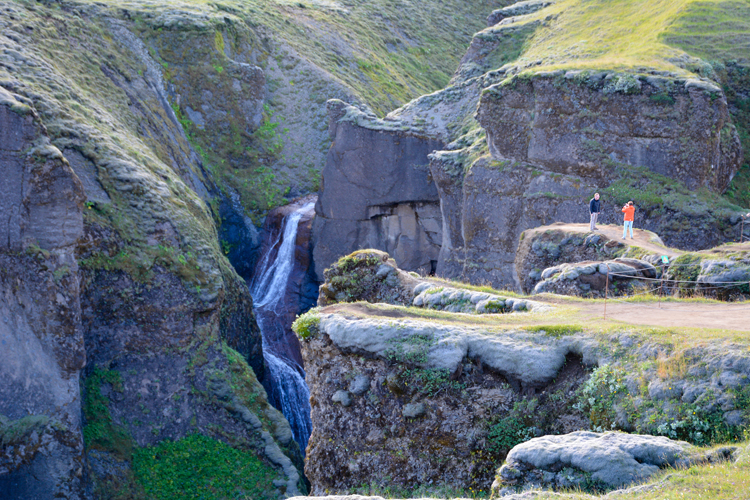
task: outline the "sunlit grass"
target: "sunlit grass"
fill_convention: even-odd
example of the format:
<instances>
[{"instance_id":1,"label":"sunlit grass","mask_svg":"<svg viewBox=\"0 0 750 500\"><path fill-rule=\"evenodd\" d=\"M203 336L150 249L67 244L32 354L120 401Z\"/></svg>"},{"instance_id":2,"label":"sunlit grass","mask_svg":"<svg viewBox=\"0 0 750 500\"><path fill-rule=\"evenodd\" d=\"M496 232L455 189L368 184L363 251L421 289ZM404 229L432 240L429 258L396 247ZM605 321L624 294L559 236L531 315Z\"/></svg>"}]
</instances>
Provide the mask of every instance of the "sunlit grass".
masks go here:
<instances>
[{"instance_id":1,"label":"sunlit grass","mask_svg":"<svg viewBox=\"0 0 750 500\"><path fill-rule=\"evenodd\" d=\"M750 4L737 0L562 0L528 18L548 21L545 26L538 29L516 64L533 72L560 69L614 70L645 73L661 71L677 76L694 77L700 68L694 66L687 54L723 60L734 59L747 61L747 49L750 44Z\"/></svg>"}]
</instances>

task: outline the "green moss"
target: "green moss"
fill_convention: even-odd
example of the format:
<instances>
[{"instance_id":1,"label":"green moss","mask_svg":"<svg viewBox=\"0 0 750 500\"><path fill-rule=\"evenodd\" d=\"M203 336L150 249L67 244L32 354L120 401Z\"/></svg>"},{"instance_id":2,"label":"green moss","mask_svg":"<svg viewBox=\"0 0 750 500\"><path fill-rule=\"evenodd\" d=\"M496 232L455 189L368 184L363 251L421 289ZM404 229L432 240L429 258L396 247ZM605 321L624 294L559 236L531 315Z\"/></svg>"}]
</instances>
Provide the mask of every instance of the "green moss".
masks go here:
<instances>
[{"instance_id":1,"label":"green moss","mask_svg":"<svg viewBox=\"0 0 750 500\"><path fill-rule=\"evenodd\" d=\"M118 371L94 368L84 381L85 394L83 404L83 414L85 418L85 425L83 431L84 439L87 447L109 452L123 460L130 460L133 452L133 445L132 438L126 428L114 422L109 411L109 399L101 393L101 389L104 384L110 385L113 390L119 392L123 390L121 377Z\"/></svg>"},{"instance_id":2,"label":"green moss","mask_svg":"<svg viewBox=\"0 0 750 500\"><path fill-rule=\"evenodd\" d=\"M557 338L581 332L582 330L581 325L546 325L544 326L530 326L525 328L525 330L533 332L540 332L552 337Z\"/></svg>"},{"instance_id":3,"label":"green moss","mask_svg":"<svg viewBox=\"0 0 750 500\"><path fill-rule=\"evenodd\" d=\"M317 313L317 309L315 308L296 318L292 326L293 331L303 340L306 340L314 337L319 333L320 317Z\"/></svg>"},{"instance_id":4,"label":"green moss","mask_svg":"<svg viewBox=\"0 0 750 500\"><path fill-rule=\"evenodd\" d=\"M178 275L189 288L200 292L200 286L208 284L196 256L190 251L183 253L177 248L167 245L158 245L156 246L125 246L113 255L103 252L96 252L79 261L81 267L92 270L123 271L137 281L143 283L149 282L154 277L154 267L159 266Z\"/></svg>"},{"instance_id":5,"label":"green moss","mask_svg":"<svg viewBox=\"0 0 750 500\"><path fill-rule=\"evenodd\" d=\"M50 423L50 418L45 415L31 415L15 420L11 420L0 414L0 447L3 448L21 444L34 432L41 434L47 429Z\"/></svg>"},{"instance_id":6,"label":"green moss","mask_svg":"<svg viewBox=\"0 0 750 500\"><path fill-rule=\"evenodd\" d=\"M234 448L221 441L199 434L194 434L175 442L165 441L156 446L138 449L133 455L133 468L135 476L143 486L149 499L158 500L200 499L207 500L234 498L274 499L278 496L273 485L276 473L272 467L259 458L256 452Z\"/></svg>"}]
</instances>

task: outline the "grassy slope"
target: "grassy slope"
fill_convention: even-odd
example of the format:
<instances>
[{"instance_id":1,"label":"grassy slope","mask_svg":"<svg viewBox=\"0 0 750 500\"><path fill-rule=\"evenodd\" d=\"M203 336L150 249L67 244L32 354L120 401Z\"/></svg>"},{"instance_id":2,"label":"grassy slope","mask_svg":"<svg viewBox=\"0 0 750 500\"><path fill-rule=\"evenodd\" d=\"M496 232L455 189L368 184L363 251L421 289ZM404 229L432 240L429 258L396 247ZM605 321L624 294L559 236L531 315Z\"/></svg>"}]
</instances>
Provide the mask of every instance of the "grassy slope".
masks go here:
<instances>
[{"instance_id":1,"label":"grassy slope","mask_svg":"<svg viewBox=\"0 0 750 500\"><path fill-rule=\"evenodd\" d=\"M526 17L523 23L546 19L546 24L537 30L527 43L524 51L516 61L510 64L519 72L537 72L560 69L612 70L650 74L665 74L684 78L707 77L722 83L726 91L733 120L739 131L745 153L745 164L732 182L726 195L733 204L750 207L750 80L750 3L741 0L561 0L550 7Z\"/></svg>"},{"instance_id":2,"label":"grassy slope","mask_svg":"<svg viewBox=\"0 0 750 500\"><path fill-rule=\"evenodd\" d=\"M258 223L267 211L290 198L317 191L329 144L324 102L331 97L358 100L382 114L420 95L437 90L447 84L474 33L485 26L487 14L513 0L446 1L382 0L299 0L221 0L214 2L199 0L171 0L163 2L144 0L105 1L73 0L69 3L95 4L112 17L128 19L129 28L148 44L152 55L164 68L165 80L212 92L222 108L233 107L214 87L231 86L230 74L222 69L227 63L223 48L232 46L232 57L259 65L266 71L267 93L262 122L256 130L248 129L241 112L227 112L225 130L202 130L190 121L183 104L171 103L196 150L220 187L237 192L247 213ZM298 64L301 59L314 65ZM165 18L173 23L166 27Z\"/></svg>"},{"instance_id":3,"label":"grassy slope","mask_svg":"<svg viewBox=\"0 0 750 500\"><path fill-rule=\"evenodd\" d=\"M284 41L305 58L347 84L370 106L383 113L418 96L444 87L448 82L474 33L486 26L486 18L494 9L509 4L512 0L480 0L469 2L458 0L431 1L395 0L241 0L171 0L163 2L151 2L147 0L107 1L114 8L126 8L142 12L182 12L200 17L207 14L230 12L274 39Z\"/></svg>"}]
</instances>

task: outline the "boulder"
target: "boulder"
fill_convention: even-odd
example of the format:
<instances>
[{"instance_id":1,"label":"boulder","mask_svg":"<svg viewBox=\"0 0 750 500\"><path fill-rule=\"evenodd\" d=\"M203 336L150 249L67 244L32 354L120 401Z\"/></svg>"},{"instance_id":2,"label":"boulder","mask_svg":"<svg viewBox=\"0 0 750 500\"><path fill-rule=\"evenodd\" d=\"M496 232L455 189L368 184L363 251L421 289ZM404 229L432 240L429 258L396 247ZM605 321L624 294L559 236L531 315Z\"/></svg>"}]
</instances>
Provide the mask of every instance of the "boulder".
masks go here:
<instances>
[{"instance_id":1,"label":"boulder","mask_svg":"<svg viewBox=\"0 0 750 500\"><path fill-rule=\"evenodd\" d=\"M666 437L609 432L601 433L578 431L570 434L535 438L514 447L508 454L504 465L499 469L497 478L492 487L494 494L532 487L549 488L553 489L579 487L606 489L614 489L645 480L665 467L676 467L688 465L696 459L694 448L686 442L672 440Z\"/></svg>"}]
</instances>

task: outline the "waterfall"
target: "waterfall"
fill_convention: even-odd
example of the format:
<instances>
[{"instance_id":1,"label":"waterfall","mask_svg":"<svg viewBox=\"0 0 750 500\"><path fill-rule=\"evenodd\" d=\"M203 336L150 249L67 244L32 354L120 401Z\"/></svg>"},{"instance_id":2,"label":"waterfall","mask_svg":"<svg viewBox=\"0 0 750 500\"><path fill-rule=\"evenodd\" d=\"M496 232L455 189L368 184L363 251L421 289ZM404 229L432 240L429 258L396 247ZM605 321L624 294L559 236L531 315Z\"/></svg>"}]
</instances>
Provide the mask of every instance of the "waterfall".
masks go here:
<instances>
[{"instance_id":1,"label":"waterfall","mask_svg":"<svg viewBox=\"0 0 750 500\"><path fill-rule=\"evenodd\" d=\"M268 378L269 396L272 404L280 409L290 423L294 438L304 453L312 428L310 416L309 390L304 379L304 370L298 363L281 354L284 350L277 344L284 341L284 337L290 326L284 319L288 315L288 311L284 311L284 300L293 268L298 226L302 217L313 210L314 202L309 202L285 217L281 226L278 239L267 248L260 261L250 288L254 303L257 323L261 331L264 356Z\"/></svg>"}]
</instances>

